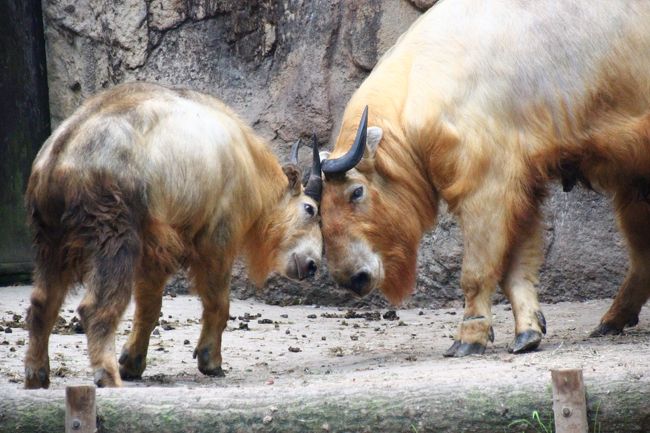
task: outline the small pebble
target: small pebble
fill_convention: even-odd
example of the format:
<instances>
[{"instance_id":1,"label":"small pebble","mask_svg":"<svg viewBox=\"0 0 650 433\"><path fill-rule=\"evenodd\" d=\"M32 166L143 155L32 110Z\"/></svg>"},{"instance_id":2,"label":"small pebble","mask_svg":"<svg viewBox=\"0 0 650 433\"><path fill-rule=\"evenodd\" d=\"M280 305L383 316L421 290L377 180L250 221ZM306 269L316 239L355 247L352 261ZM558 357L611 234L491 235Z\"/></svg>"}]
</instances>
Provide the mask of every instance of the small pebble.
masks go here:
<instances>
[{"instance_id":1,"label":"small pebble","mask_svg":"<svg viewBox=\"0 0 650 433\"><path fill-rule=\"evenodd\" d=\"M383 318L383 319L392 321L393 320L398 320L399 318L397 315L395 310L389 310L382 316Z\"/></svg>"}]
</instances>

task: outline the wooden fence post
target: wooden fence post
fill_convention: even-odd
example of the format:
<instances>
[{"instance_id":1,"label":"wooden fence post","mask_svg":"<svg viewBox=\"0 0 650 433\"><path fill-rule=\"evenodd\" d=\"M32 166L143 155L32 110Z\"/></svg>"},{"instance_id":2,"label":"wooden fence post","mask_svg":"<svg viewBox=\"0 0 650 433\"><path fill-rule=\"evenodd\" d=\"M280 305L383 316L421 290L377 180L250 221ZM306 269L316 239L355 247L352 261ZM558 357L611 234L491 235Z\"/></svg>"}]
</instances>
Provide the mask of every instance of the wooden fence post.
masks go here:
<instances>
[{"instance_id":1,"label":"wooden fence post","mask_svg":"<svg viewBox=\"0 0 650 433\"><path fill-rule=\"evenodd\" d=\"M95 392L95 386L67 386L66 391L65 433L96 433L96 415Z\"/></svg>"},{"instance_id":2,"label":"wooden fence post","mask_svg":"<svg viewBox=\"0 0 650 433\"><path fill-rule=\"evenodd\" d=\"M551 370L553 393L553 408L556 433L587 433L588 429L585 388L581 369L564 369L562 370Z\"/></svg>"}]
</instances>

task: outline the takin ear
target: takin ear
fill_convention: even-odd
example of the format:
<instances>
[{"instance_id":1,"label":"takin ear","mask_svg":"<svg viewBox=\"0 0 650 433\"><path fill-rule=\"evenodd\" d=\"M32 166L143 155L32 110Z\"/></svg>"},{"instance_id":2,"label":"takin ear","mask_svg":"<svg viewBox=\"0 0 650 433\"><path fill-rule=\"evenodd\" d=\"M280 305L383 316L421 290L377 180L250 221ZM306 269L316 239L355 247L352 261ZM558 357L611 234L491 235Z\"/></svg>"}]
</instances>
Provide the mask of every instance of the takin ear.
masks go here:
<instances>
[{"instance_id":1,"label":"takin ear","mask_svg":"<svg viewBox=\"0 0 650 433\"><path fill-rule=\"evenodd\" d=\"M321 161L325 161L323 160L328 159L331 153L332 152L326 151L320 151L319 153L319 157Z\"/></svg>"},{"instance_id":2,"label":"takin ear","mask_svg":"<svg viewBox=\"0 0 650 433\"><path fill-rule=\"evenodd\" d=\"M283 171L287 177L288 181L288 190L295 196L299 195L302 191L302 185L301 180L302 178L301 171L296 165L292 164L287 164L282 167Z\"/></svg>"},{"instance_id":3,"label":"takin ear","mask_svg":"<svg viewBox=\"0 0 650 433\"><path fill-rule=\"evenodd\" d=\"M364 152L364 158L373 158L375 154L379 144L383 136L383 131L381 127L373 126L367 128L366 148Z\"/></svg>"}]
</instances>

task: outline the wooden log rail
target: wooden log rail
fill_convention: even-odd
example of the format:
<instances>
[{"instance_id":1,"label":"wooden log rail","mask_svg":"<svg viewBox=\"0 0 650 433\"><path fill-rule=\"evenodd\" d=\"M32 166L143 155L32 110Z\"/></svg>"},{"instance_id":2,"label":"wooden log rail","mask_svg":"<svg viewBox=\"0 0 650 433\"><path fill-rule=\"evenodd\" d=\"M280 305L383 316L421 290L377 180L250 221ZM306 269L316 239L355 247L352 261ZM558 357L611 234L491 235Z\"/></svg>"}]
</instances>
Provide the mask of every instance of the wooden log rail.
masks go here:
<instances>
[{"instance_id":1,"label":"wooden log rail","mask_svg":"<svg viewBox=\"0 0 650 433\"><path fill-rule=\"evenodd\" d=\"M137 431L143 433L190 432L194 433L211 432L386 432L395 433L452 432L481 433L537 431L517 421L528 420L533 424L531 414L537 410L542 420L553 421L551 378L524 383L517 388L499 386L496 380L488 386L469 387L422 383L399 387L388 387L356 385L352 387L333 383L292 387L256 386L238 388L130 387L119 389L98 389L96 397L98 432L116 433ZM650 378L632 381L619 380L607 382L586 381L589 432L650 432ZM65 431L65 390L29 391L5 386L0 388L0 432L29 433Z\"/></svg>"}]
</instances>

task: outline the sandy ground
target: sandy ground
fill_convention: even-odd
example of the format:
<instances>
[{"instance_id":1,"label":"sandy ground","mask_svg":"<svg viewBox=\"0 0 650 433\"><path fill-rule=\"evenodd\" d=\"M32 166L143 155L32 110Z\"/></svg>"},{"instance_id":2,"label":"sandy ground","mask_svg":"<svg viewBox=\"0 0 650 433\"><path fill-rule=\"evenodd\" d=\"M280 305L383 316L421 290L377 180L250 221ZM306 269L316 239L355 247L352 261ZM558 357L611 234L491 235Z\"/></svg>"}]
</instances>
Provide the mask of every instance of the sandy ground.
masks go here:
<instances>
[{"instance_id":1,"label":"sandy ground","mask_svg":"<svg viewBox=\"0 0 650 433\"><path fill-rule=\"evenodd\" d=\"M387 386L402 381L414 383L423 380L441 384L486 385L496 380L516 383L519 377L537 377L550 382L549 368L583 368L585 380L609 378L631 381L646 380L650 367L650 308L642 311L639 325L620 336L592 339L587 337L609 305L609 300L542 305L548 324L548 333L539 351L515 356L506 350L513 337L513 322L510 308L504 304L493 307L496 339L483 356L473 356L460 359L443 358L442 353L452 344L452 335L462 314L462 309L396 309L396 319L344 318L349 310L308 306L276 307L253 301L232 301L231 316L223 341L224 378L208 378L199 373L191 354L200 331L201 304L197 296L176 296L165 296L160 323L151 337L147 368L142 381L127 382L125 386L245 387L274 386L276 391L285 387L347 385L364 383L375 386ZM24 352L28 333L22 328L31 288L26 286L0 288L0 369L0 387L22 388ZM85 336L68 330L82 293L69 295L61 311L65 324L50 338L51 388L60 389L70 384L93 383L88 364ZM132 304L120 326L116 346L121 349L131 326ZM356 310L357 315L384 316L385 310Z\"/></svg>"}]
</instances>

